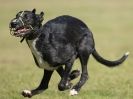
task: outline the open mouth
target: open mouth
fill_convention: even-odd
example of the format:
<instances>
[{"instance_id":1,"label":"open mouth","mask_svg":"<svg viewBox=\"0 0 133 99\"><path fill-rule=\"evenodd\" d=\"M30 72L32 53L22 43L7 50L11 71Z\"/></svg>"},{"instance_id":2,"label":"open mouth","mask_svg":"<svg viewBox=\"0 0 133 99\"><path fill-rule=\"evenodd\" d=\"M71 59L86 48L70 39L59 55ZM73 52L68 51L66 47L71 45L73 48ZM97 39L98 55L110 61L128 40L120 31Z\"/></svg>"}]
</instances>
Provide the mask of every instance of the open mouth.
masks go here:
<instances>
[{"instance_id":1,"label":"open mouth","mask_svg":"<svg viewBox=\"0 0 133 99\"><path fill-rule=\"evenodd\" d=\"M14 28L10 28L10 31L11 35L18 37L23 37L30 32L31 28L32 27L26 27L22 26L24 27Z\"/></svg>"}]
</instances>

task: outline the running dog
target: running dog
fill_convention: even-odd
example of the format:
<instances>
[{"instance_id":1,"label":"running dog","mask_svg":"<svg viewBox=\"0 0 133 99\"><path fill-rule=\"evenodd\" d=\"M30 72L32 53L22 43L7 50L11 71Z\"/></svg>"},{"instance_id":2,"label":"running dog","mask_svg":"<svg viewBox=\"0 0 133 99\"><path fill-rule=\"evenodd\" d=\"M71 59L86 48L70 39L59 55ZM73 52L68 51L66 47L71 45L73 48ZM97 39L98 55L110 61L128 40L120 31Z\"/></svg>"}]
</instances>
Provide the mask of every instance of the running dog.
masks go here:
<instances>
[{"instance_id":1,"label":"running dog","mask_svg":"<svg viewBox=\"0 0 133 99\"><path fill-rule=\"evenodd\" d=\"M94 40L92 33L85 23L78 19L74 17L66 15L60 16L53 19L47 22L43 25L42 24L43 20L44 12L39 13L41 14L36 14L36 10L34 9L31 11L22 11L18 12L15 18L11 20L10 25L9 23L10 28L10 32L13 36L22 38L21 43L25 39L32 53L37 66L44 69L44 75L40 84L37 88L30 91L31 90L24 90L21 94L25 97L31 97L42 92L48 88L48 85L52 74L54 70L56 70L60 76L61 80L58 85L58 90L63 91L67 89L70 89L70 95L74 95L78 94L78 93L83 85L84 85L88 78L87 63L90 55L91 55L99 62L109 67L115 67L119 65L125 61L128 56L128 52L124 54L121 58L115 61L111 61L107 60L100 56L96 50ZM81 63L81 74L79 82L78 81L76 85L72 86L71 80L79 76L79 71L75 70L71 72L72 68L74 62L78 57ZM64 69L63 67L64 64Z\"/></svg>"}]
</instances>

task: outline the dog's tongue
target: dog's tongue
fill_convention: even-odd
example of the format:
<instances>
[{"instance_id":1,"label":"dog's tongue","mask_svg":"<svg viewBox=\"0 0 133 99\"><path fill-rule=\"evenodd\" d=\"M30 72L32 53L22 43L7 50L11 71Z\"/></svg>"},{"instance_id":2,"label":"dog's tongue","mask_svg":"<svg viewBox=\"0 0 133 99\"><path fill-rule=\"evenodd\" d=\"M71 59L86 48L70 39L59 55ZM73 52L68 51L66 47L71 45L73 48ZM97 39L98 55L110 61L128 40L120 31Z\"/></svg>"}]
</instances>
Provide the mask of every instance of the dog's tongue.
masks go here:
<instances>
[{"instance_id":1,"label":"dog's tongue","mask_svg":"<svg viewBox=\"0 0 133 99\"><path fill-rule=\"evenodd\" d=\"M23 28L24 29L20 29L15 32L14 35L17 37L23 36L29 29Z\"/></svg>"},{"instance_id":2,"label":"dog's tongue","mask_svg":"<svg viewBox=\"0 0 133 99\"><path fill-rule=\"evenodd\" d=\"M29 29L24 28L19 30L18 29L18 33L25 32Z\"/></svg>"}]
</instances>

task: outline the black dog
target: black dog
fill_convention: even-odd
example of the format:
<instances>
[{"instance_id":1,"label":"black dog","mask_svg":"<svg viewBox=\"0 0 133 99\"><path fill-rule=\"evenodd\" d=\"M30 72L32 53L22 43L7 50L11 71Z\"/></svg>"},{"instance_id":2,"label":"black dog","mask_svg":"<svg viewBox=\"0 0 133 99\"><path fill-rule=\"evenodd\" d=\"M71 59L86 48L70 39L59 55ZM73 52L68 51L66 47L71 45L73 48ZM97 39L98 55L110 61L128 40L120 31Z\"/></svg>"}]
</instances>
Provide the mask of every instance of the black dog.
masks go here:
<instances>
[{"instance_id":1,"label":"black dog","mask_svg":"<svg viewBox=\"0 0 133 99\"><path fill-rule=\"evenodd\" d=\"M48 84L52 74L55 69L59 74L61 76L61 80L57 88L61 91L72 88L71 89L70 91L70 95L77 95L81 88L85 83L88 78L87 65L88 60L90 55L92 54L97 61L109 67L114 67L124 62L126 58L127 58L129 53L124 54L124 56L118 60L114 61L109 61L101 57L96 50L92 33L84 23L80 20L71 16L63 15L65 16L60 16L54 19L49 21L45 24L42 26L43 17L44 13L42 11L40 14L36 14L34 8L33 11L20 11L16 16L10 23L10 26L11 34L17 37L22 37L21 43L24 39L25 39L30 48L36 63L38 67L43 68L44 70L44 75L39 87L34 90L28 91L30 90L25 90L22 92L23 96L28 97L32 97L32 96L40 93L46 89L48 88ZM75 78L79 75L79 71L77 70L71 72L72 66L74 62L77 58L79 58L81 63L82 73L79 82L71 88L71 84L70 81ZM63 69L62 65L65 65L65 68Z\"/></svg>"}]
</instances>

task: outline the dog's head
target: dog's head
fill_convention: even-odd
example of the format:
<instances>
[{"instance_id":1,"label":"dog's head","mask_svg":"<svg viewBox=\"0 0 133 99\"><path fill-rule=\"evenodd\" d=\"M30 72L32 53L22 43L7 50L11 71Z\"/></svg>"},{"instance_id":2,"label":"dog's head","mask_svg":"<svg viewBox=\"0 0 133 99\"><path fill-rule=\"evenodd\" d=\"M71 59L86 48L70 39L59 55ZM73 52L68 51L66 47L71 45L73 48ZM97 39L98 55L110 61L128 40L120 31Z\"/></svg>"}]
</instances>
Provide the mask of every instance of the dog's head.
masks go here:
<instances>
[{"instance_id":1,"label":"dog's head","mask_svg":"<svg viewBox=\"0 0 133 99\"><path fill-rule=\"evenodd\" d=\"M30 34L31 32L32 34L32 30L37 29L39 29L42 25L43 17L44 13L42 11L40 14L36 14L36 9L31 10L33 11L21 11L17 13L15 18L11 20L10 24L9 25L10 31L13 36L20 37L25 37L25 36Z\"/></svg>"}]
</instances>

